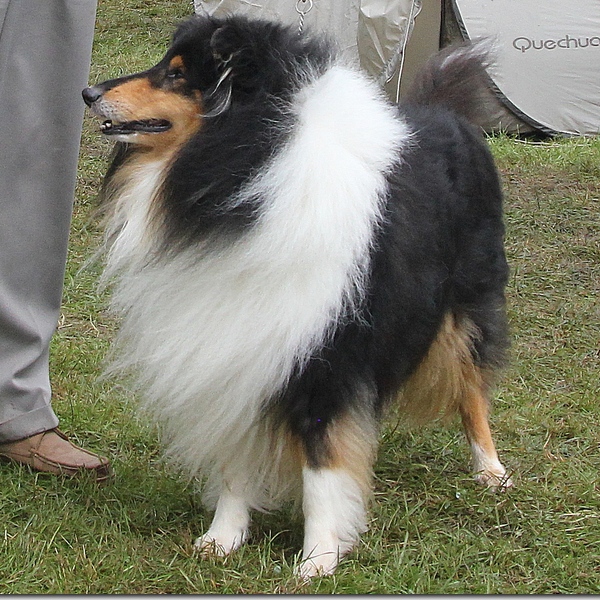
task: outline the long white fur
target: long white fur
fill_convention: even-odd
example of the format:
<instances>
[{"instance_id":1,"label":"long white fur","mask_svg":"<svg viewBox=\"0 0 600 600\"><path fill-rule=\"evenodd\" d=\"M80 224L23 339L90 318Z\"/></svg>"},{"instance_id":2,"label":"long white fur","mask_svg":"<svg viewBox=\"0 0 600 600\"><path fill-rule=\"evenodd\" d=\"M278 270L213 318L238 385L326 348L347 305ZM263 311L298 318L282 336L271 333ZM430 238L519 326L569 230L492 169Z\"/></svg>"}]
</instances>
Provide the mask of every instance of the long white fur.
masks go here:
<instances>
[{"instance_id":1,"label":"long white fur","mask_svg":"<svg viewBox=\"0 0 600 600\"><path fill-rule=\"evenodd\" d=\"M165 157L141 164L133 171L130 185L126 186L115 200L112 209L111 219L107 224L105 232L105 238L111 241L110 251L106 269L101 282L106 284L106 280L111 275L122 271L130 273L140 268L140 264L146 263L152 244L152 240L148 232L150 208L157 190L163 180L165 167L168 163L169 157Z\"/></svg>"},{"instance_id":2,"label":"long white fur","mask_svg":"<svg viewBox=\"0 0 600 600\"><path fill-rule=\"evenodd\" d=\"M313 469L306 467L303 470L303 508L305 519L305 533L303 547L303 561L299 568L299 574L303 577L308 578L317 575L328 575L334 572L340 559L354 547L360 536L366 529L366 510L363 494L359 484L343 469Z\"/></svg>"},{"instance_id":3,"label":"long white fur","mask_svg":"<svg viewBox=\"0 0 600 600\"><path fill-rule=\"evenodd\" d=\"M382 99L379 90L357 71L335 64L321 76L307 83L294 99L291 109L298 121L288 143L231 203L260 197L264 207L257 225L226 250L192 248L167 261L147 264L140 257L147 220L142 213L153 200L147 173L141 173L126 193L111 230L120 231L108 252L106 277L116 276L112 306L123 317L114 369L135 372L138 387L143 391L142 405L162 423L168 452L193 475L212 473L212 502L218 495L222 477L241 485L249 506L263 508L272 505L285 482L278 480L280 449L274 448L267 423L260 419L268 399L286 384L295 365L302 364L326 337L340 315L361 297L374 234L381 219L382 200L386 190L385 176L411 138L407 127Z\"/></svg>"},{"instance_id":4,"label":"long white fur","mask_svg":"<svg viewBox=\"0 0 600 600\"><path fill-rule=\"evenodd\" d=\"M208 531L196 540L194 547L203 552L225 556L240 547L247 540L250 522L249 508L244 497L238 496L229 489L223 488L219 497L212 523Z\"/></svg>"}]
</instances>

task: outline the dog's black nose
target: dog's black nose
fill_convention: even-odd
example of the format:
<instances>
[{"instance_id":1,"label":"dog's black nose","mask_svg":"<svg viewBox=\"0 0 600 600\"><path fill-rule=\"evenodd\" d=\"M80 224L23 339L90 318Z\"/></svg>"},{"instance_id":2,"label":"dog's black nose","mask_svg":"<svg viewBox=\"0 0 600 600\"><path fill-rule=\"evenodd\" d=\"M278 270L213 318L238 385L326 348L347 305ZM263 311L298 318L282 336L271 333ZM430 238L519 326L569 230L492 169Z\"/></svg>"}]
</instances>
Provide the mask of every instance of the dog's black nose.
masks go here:
<instances>
[{"instance_id":1,"label":"dog's black nose","mask_svg":"<svg viewBox=\"0 0 600 600\"><path fill-rule=\"evenodd\" d=\"M87 87L82 91L82 95L85 102L89 107L103 95L99 88L95 87Z\"/></svg>"}]
</instances>

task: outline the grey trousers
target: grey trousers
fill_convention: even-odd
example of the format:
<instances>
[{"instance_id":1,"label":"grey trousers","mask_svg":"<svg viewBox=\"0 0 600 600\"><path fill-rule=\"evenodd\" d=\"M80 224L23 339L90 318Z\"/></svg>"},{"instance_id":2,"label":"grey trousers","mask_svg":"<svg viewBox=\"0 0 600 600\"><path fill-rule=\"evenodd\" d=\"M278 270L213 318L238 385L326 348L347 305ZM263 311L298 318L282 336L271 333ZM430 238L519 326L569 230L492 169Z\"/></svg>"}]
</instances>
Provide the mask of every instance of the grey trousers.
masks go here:
<instances>
[{"instance_id":1,"label":"grey trousers","mask_svg":"<svg viewBox=\"0 0 600 600\"><path fill-rule=\"evenodd\" d=\"M56 426L59 422L50 405L49 346L59 317L84 106L80 91L87 85L95 20L96 0L0 0L0 443L20 439Z\"/></svg>"}]
</instances>

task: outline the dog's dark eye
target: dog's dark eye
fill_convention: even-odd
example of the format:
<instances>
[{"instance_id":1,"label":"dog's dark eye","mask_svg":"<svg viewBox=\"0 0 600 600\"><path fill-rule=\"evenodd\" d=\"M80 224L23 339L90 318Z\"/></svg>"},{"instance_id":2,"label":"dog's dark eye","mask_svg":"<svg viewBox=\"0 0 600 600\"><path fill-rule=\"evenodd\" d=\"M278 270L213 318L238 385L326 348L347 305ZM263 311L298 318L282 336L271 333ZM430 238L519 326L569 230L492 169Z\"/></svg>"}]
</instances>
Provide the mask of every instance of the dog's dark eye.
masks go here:
<instances>
[{"instance_id":1,"label":"dog's dark eye","mask_svg":"<svg viewBox=\"0 0 600 600\"><path fill-rule=\"evenodd\" d=\"M185 73L180 69L176 68L176 69L169 70L166 74L167 78L172 80L181 79L185 77Z\"/></svg>"}]
</instances>

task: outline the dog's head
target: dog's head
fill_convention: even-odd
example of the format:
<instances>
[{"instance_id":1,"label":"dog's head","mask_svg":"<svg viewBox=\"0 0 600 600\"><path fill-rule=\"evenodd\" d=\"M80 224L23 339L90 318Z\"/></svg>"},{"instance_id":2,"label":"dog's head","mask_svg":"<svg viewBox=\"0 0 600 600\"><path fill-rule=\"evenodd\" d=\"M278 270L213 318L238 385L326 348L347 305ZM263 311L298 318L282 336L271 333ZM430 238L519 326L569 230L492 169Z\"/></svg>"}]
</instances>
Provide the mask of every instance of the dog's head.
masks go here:
<instances>
[{"instance_id":1,"label":"dog's head","mask_svg":"<svg viewBox=\"0 0 600 600\"><path fill-rule=\"evenodd\" d=\"M326 45L301 38L296 31L278 24L235 17L220 19L194 16L180 24L174 35L171 46L161 61L146 71L106 81L83 90L84 101L103 122L101 129L102 133L118 141L163 148L181 145L201 127L204 119L222 115L234 105L264 101L265 96L278 97L285 93L290 80L289 73L301 70L314 62L314 53L322 59L328 51Z\"/></svg>"}]
</instances>

